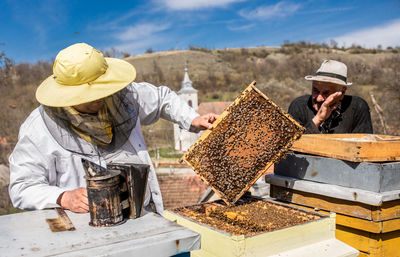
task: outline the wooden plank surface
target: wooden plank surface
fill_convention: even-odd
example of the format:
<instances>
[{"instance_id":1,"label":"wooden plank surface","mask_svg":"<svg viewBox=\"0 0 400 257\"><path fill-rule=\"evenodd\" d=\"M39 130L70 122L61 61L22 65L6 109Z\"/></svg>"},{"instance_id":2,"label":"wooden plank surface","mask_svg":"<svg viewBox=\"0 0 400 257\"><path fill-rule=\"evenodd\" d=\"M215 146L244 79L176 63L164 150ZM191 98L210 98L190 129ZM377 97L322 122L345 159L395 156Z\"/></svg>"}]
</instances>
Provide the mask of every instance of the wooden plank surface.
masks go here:
<instances>
[{"instance_id":1,"label":"wooden plank surface","mask_svg":"<svg viewBox=\"0 0 400 257\"><path fill-rule=\"evenodd\" d=\"M337 213L374 221L382 221L400 218L400 200L385 202L380 206L374 206L352 201L334 198L325 196L291 189L273 185L271 185L270 193L271 197L287 202L308 206L328 211L332 211Z\"/></svg>"},{"instance_id":2,"label":"wooden plank surface","mask_svg":"<svg viewBox=\"0 0 400 257\"><path fill-rule=\"evenodd\" d=\"M395 161L400 161L400 137L396 136L360 134L308 134L302 136L300 140L296 141L291 148L294 151L340 159L355 162L363 162L368 161L372 162ZM376 138L377 141L370 139L361 140L364 138Z\"/></svg>"},{"instance_id":3,"label":"wooden plank surface","mask_svg":"<svg viewBox=\"0 0 400 257\"><path fill-rule=\"evenodd\" d=\"M57 217L56 211L52 210L46 210L32 211L0 216L0 256L4 257L27 256L31 257L40 256L134 256L171 256L180 252L187 252L200 249L200 235L190 230L168 220L154 213L150 213L136 219L129 219L124 223L116 226L106 227L94 227L89 225L90 213L73 213L67 210L66 212L77 230L53 233L44 219Z\"/></svg>"}]
</instances>

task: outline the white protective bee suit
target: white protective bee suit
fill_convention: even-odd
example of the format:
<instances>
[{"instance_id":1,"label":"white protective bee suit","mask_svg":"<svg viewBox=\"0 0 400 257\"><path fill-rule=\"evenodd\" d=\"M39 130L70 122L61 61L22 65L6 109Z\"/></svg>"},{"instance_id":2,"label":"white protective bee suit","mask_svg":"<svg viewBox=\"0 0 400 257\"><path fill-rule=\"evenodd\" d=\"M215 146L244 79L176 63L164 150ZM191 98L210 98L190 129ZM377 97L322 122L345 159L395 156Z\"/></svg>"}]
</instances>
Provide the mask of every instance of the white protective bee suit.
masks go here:
<instances>
[{"instance_id":1,"label":"white protective bee suit","mask_svg":"<svg viewBox=\"0 0 400 257\"><path fill-rule=\"evenodd\" d=\"M154 168L147 150L141 130L141 125L149 125L161 118L174 122L184 129L190 130L192 121L199 115L188 104L167 87L156 87L148 83L136 83L132 82L127 88L136 92L133 100L138 103L138 115L136 124L125 144L116 151L106 157L98 155L85 156L81 154L67 150L56 141L45 122L40 110L41 106L35 109L21 126L17 143L9 159L10 167L10 180L9 193L13 205L18 208L31 210L58 207L56 202L61 193L68 190L72 190L82 187L86 187L85 172L81 161L81 157L105 167L108 162L128 161L133 162L138 161L151 165L148 180L144 206L148 204L151 198L155 205L158 213L162 214L163 210L162 197ZM96 153L96 146L80 139L85 153ZM68 143L68 139L63 139L63 141Z\"/></svg>"}]
</instances>

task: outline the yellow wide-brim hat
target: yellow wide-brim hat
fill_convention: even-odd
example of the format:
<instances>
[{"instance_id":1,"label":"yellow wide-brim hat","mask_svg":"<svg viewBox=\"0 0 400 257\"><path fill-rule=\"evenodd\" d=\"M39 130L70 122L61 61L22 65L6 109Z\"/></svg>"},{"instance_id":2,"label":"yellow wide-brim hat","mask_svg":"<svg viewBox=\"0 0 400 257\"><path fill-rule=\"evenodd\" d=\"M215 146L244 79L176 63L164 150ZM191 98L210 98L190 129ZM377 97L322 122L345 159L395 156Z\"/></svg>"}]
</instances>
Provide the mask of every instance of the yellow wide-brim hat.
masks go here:
<instances>
[{"instance_id":1,"label":"yellow wide-brim hat","mask_svg":"<svg viewBox=\"0 0 400 257\"><path fill-rule=\"evenodd\" d=\"M98 100L111 95L121 90L133 82L136 76L136 70L131 64L123 60L112 58L105 58L102 53L86 43L77 43L66 48L60 51L56 57L53 67L53 74L43 81L36 91L36 98L38 102L44 105L54 107L64 107L77 105Z\"/></svg>"}]
</instances>

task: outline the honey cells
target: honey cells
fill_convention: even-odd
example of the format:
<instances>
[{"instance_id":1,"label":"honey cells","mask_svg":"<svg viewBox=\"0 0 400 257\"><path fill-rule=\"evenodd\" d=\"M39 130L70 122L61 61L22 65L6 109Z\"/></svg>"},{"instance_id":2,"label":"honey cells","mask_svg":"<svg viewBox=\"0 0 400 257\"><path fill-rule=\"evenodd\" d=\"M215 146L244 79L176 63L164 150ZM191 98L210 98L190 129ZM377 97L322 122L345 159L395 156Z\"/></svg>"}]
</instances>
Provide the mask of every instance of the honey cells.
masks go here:
<instances>
[{"instance_id":1,"label":"honey cells","mask_svg":"<svg viewBox=\"0 0 400 257\"><path fill-rule=\"evenodd\" d=\"M295 121L279 107L251 84L236 100L227 110L226 114L213 129L206 138L200 138L184 156L185 160L193 167L195 172L228 204L234 204L262 174L269 166L283 158L294 141L299 138L305 129Z\"/></svg>"}]
</instances>

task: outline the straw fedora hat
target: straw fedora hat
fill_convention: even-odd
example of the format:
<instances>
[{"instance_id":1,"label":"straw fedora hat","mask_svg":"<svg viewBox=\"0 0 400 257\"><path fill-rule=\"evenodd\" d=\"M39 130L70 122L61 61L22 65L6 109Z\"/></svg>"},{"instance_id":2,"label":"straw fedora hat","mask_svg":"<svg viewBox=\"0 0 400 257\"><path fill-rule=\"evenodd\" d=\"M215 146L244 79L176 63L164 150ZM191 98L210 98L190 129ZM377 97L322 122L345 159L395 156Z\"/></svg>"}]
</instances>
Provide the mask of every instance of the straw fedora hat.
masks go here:
<instances>
[{"instance_id":1,"label":"straw fedora hat","mask_svg":"<svg viewBox=\"0 0 400 257\"><path fill-rule=\"evenodd\" d=\"M347 66L343 63L338 61L332 60L324 60L320 67L317 71L315 75L311 75L305 76L306 81L307 80L316 81L328 82L340 85L349 86L353 84L351 82L347 82Z\"/></svg>"},{"instance_id":2,"label":"straw fedora hat","mask_svg":"<svg viewBox=\"0 0 400 257\"><path fill-rule=\"evenodd\" d=\"M36 91L36 98L38 102L44 105L54 107L61 107L72 106L97 100L113 94L121 90L130 84L136 78L136 70L130 63L116 58L104 58L103 54L89 45L84 43L77 43L66 48L60 51L56 57L53 67L53 74L43 81Z\"/></svg>"}]
</instances>

